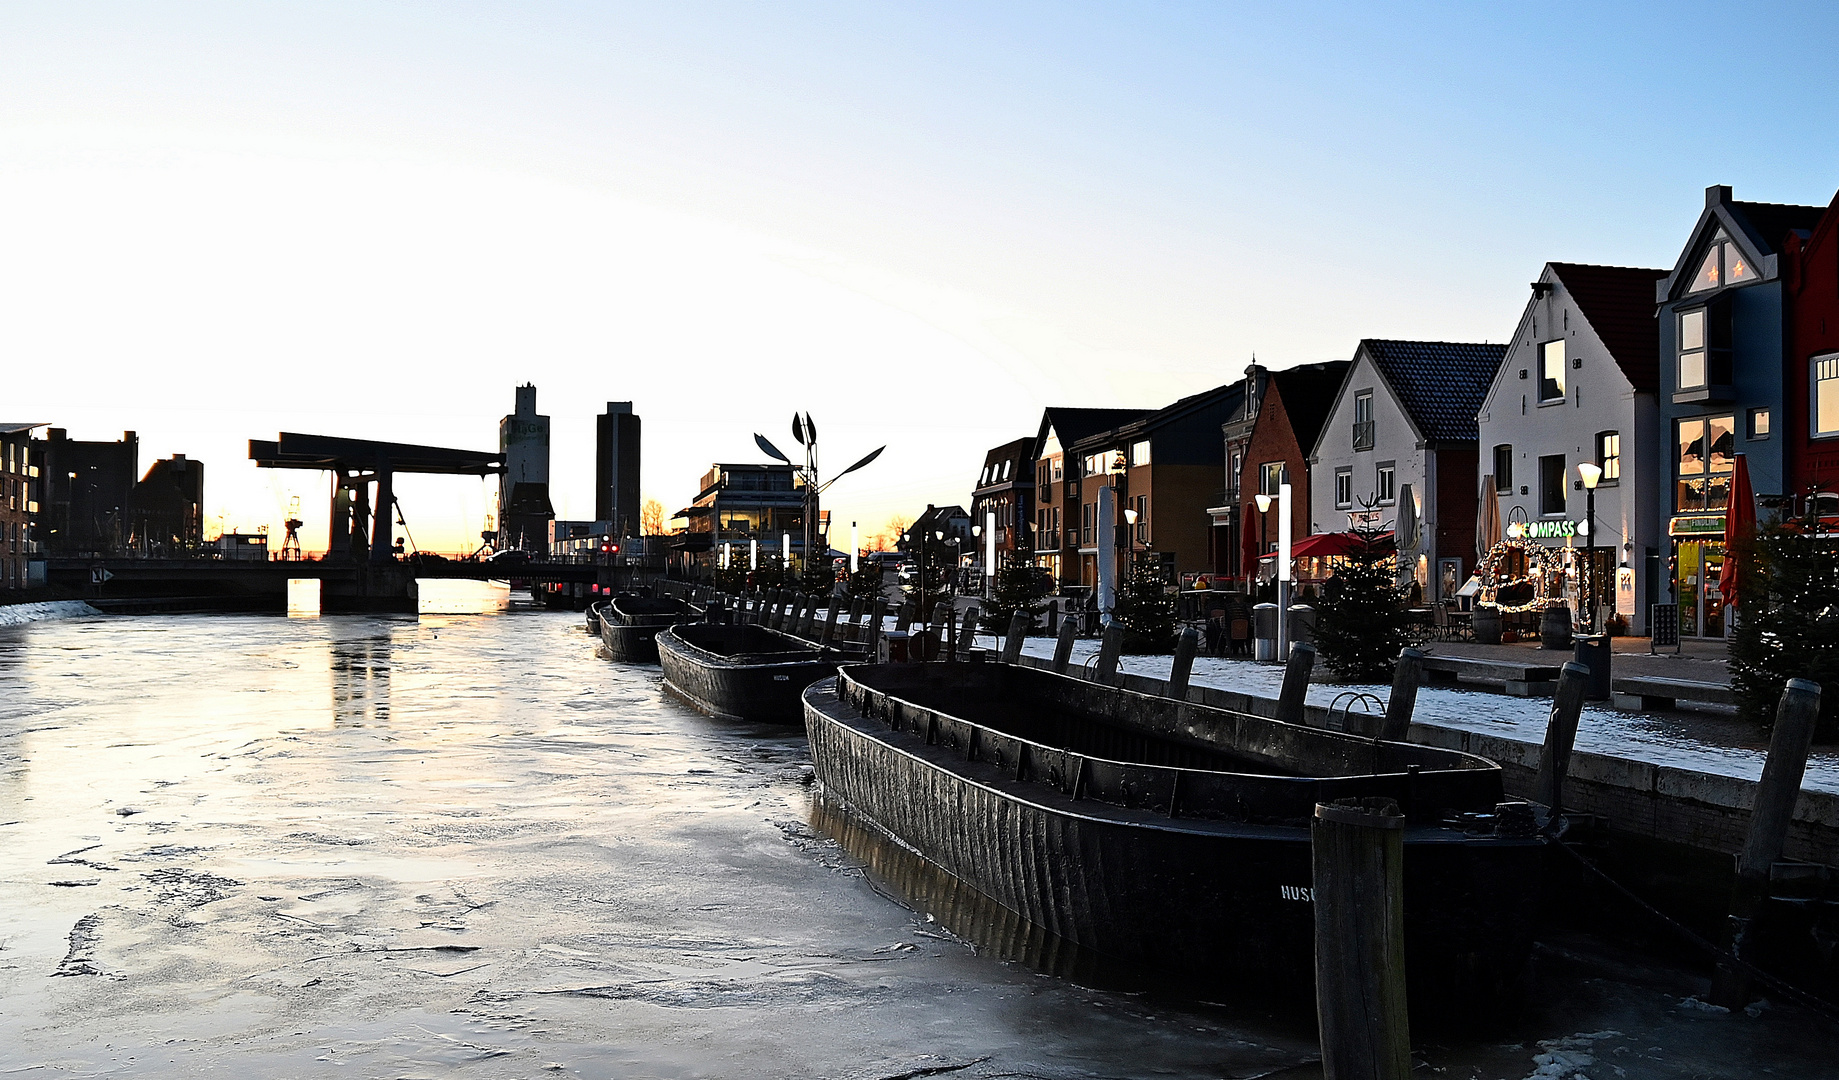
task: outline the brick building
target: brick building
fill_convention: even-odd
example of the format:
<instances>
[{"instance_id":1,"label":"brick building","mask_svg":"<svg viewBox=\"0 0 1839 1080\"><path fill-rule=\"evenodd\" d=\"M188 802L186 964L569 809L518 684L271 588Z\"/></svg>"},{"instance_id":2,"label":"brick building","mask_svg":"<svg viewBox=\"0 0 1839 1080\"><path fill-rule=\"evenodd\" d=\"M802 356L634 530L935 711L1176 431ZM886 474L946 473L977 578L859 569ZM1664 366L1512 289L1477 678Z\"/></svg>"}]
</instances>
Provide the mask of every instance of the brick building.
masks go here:
<instances>
[{"instance_id":1,"label":"brick building","mask_svg":"<svg viewBox=\"0 0 1839 1080\"><path fill-rule=\"evenodd\" d=\"M1839 195L1835 197L1807 237L1791 231L1782 242L1783 278L1790 311L1785 380L1786 398L1782 438L1788 457L1788 493L1800 497L1797 510L1805 510L1811 497L1822 517L1839 520Z\"/></svg>"},{"instance_id":2,"label":"brick building","mask_svg":"<svg viewBox=\"0 0 1839 1080\"><path fill-rule=\"evenodd\" d=\"M37 468L31 432L44 425L24 423L0 423L0 592L21 590L29 585L29 561L34 552L33 521L37 511Z\"/></svg>"},{"instance_id":3,"label":"brick building","mask_svg":"<svg viewBox=\"0 0 1839 1080\"><path fill-rule=\"evenodd\" d=\"M1024 437L994 448L988 452L973 493L970 520L973 527L989 529L994 515L995 549L999 560L1019 552L1031 558L1034 545L1032 536L1036 474L1036 440L1031 437ZM978 561L986 548L989 538L980 536L977 543Z\"/></svg>"},{"instance_id":4,"label":"brick building","mask_svg":"<svg viewBox=\"0 0 1839 1080\"><path fill-rule=\"evenodd\" d=\"M1276 508L1261 513L1254 498L1259 494L1275 497L1281 482L1292 484L1292 535L1298 539L1310 533L1310 477L1308 459L1351 364L1347 361L1332 361L1298 366L1264 375L1262 389L1250 402L1254 424L1238 460L1239 472L1228 479L1239 506L1238 518L1247 534L1217 536L1213 570L1217 576L1243 578L1255 576L1257 568L1248 564L1244 554L1249 549L1262 555L1274 550L1279 533Z\"/></svg>"}]
</instances>

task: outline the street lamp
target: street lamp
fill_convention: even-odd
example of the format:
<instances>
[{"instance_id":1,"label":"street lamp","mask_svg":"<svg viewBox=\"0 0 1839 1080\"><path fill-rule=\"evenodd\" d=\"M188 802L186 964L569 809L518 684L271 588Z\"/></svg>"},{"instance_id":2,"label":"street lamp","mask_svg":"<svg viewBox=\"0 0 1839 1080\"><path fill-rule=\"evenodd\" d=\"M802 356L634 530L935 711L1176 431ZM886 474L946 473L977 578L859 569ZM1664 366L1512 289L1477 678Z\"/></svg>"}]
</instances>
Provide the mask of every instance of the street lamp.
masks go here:
<instances>
[{"instance_id":1,"label":"street lamp","mask_svg":"<svg viewBox=\"0 0 1839 1080\"><path fill-rule=\"evenodd\" d=\"M1273 500L1272 496L1260 492L1254 497L1260 516L1260 544L1259 553L1261 561L1268 548L1268 512ZM1252 567L1251 576L1255 579L1258 567Z\"/></svg>"},{"instance_id":2,"label":"street lamp","mask_svg":"<svg viewBox=\"0 0 1839 1080\"><path fill-rule=\"evenodd\" d=\"M1591 633L1595 633L1596 603L1596 581L1594 511L1595 492L1603 471L1599 465L1589 462L1580 462L1576 468L1586 491L1586 517L1581 527L1586 537L1586 576L1584 580L1585 599L1587 606L1585 615L1586 629Z\"/></svg>"}]
</instances>

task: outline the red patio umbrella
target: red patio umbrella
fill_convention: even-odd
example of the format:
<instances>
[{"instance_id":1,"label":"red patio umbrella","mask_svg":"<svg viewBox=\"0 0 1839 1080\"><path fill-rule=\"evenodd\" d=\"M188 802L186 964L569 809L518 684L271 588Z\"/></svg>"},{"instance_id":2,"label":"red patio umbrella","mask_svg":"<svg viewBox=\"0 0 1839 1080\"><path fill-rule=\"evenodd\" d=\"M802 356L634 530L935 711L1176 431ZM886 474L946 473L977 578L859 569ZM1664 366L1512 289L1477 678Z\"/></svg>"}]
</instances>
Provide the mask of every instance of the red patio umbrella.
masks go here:
<instances>
[{"instance_id":1,"label":"red patio umbrella","mask_svg":"<svg viewBox=\"0 0 1839 1080\"><path fill-rule=\"evenodd\" d=\"M1739 595L1741 576L1738 554L1741 545L1755 532L1754 500L1745 454L1735 454L1735 461L1729 494L1724 537L1725 553L1719 580L1719 590L1726 606L1740 606Z\"/></svg>"},{"instance_id":2,"label":"red patio umbrella","mask_svg":"<svg viewBox=\"0 0 1839 1080\"><path fill-rule=\"evenodd\" d=\"M1261 555L1258 524L1255 518L1257 512L1255 503L1247 503L1241 519L1242 544L1241 549L1241 571L1248 582L1256 579Z\"/></svg>"}]
</instances>

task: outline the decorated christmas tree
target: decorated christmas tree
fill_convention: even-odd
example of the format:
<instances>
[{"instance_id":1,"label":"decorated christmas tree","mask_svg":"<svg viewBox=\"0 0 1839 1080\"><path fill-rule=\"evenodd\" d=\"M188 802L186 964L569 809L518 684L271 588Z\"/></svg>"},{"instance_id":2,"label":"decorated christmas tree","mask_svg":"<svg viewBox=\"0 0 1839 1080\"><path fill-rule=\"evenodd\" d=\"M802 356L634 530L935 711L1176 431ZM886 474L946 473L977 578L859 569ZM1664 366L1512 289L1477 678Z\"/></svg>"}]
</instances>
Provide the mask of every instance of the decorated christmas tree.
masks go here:
<instances>
[{"instance_id":1,"label":"decorated christmas tree","mask_svg":"<svg viewBox=\"0 0 1839 1080\"><path fill-rule=\"evenodd\" d=\"M1726 555L1738 559L1740 570L1737 625L1730 652L1730 669L1740 717L1764 727L1772 726L1778 701L1789 678L1811 679L1822 684L1820 732L1830 738L1839 714L1839 539L1818 534L1817 518L1803 518L1770 525Z\"/></svg>"},{"instance_id":2,"label":"decorated christmas tree","mask_svg":"<svg viewBox=\"0 0 1839 1080\"><path fill-rule=\"evenodd\" d=\"M879 560L860 559L856 570L848 574L847 581L848 593L852 599L860 599L864 601L865 607L881 594L884 587L884 574L883 565Z\"/></svg>"},{"instance_id":3,"label":"decorated christmas tree","mask_svg":"<svg viewBox=\"0 0 1839 1080\"><path fill-rule=\"evenodd\" d=\"M1019 559L1012 553L1003 553L984 608L983 624L986 631L1000 635L1006 633L1013 615L1018 611L1025 611L1033 622L1044 606L1042 599L1050 590L1048 576L1031 562Z\"/></svg>"},{"instance_id":4,"label":"decorated christmas tree","mask_svg":"<svg viewBox=\"0 0 1839 1080\"><path fill-rule=\"evenodd\" d=\"M1159 558L1152 552L1141 552L1130 559L1116 596L1112 618L1126 630L1122 645L1123 651L1129 653L1166 653L1172 651L1177 632L1176 597L1170 590Z\"/></svg>"},{"instance_id":5,"label":"decorated christmas tree","mask_svg":"<svg viewBox=\"0 0 1839 1080\"><path fill-rule=\"evenodd\" d=\"M1320 592L1315 625L1315 643L1324 662L1343 681L1360 683L1389 682L1400 650L1422 639L1422 633L1410 623L1406 587L1397 584L1396 556L1390 544L1381 542L1378 528L1355 527L1352 553L1342 558Z\"/></svg>"}]
</instances>

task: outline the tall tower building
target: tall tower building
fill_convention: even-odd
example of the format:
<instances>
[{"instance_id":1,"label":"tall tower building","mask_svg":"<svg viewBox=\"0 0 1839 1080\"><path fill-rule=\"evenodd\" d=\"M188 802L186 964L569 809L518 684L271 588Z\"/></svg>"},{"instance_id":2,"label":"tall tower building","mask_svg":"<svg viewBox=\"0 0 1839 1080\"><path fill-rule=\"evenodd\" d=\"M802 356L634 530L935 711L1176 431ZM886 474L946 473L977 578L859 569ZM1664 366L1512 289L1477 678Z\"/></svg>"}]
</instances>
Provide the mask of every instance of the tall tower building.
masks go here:
<instances>
[{"instance_id":1,"label":"tall tower building","mask_svg":"<svg viewBox=\"0 0 1839 1080\"><path fill-rule=\"evenodd\" d=\"M536 389L532 383L516 387L514 412L500 420L499 449L505 458L505 472L501 475L498 499L498 549L518 548L537 553L547 553L549 522L555 516L549 493L550 417L536 413Z\"/></svg>"},{"instance_id":2,"label":"tall tower building","mask_svg":"<svg viewBox=\"0 0 1839 1080\"><path fill-rule=\"evenodd\" d=\"M608 402L606 413L596 418L596 520L609 522L614 536L630 537L639 535L641 530L640 512L640 417L633 412L632 402Z\"/></svg>"}]
</instances>

